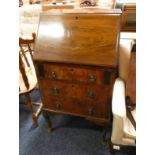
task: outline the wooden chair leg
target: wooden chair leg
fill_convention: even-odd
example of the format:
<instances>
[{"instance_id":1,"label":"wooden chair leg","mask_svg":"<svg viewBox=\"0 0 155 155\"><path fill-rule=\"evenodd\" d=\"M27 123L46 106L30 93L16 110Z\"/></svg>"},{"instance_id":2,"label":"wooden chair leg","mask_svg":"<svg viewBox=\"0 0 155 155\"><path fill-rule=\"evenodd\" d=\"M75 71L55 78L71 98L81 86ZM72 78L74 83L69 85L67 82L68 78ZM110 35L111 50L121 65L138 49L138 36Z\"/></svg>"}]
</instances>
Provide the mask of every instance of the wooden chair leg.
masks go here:
<instances>
[{"instance_id":1,"label":"wooden chair leg","mask_svg":"<svg viewBox=\"0 0 155 155\"><path fill-rule=\"evenodd\" d=\"M33 116L32 120L33 118L34 127L37 128L38 126L38 118L36 117L34 113L33 112L32 118Z\"/></svg>"},{"instance_id":2,"label":"wooden chair leg","mask_svg":"<svg viewBox=\"0 0 155 155\"><path fill-rule=\"evenodd\" d=\"M37 117L36 117L34 112L33 111L33 106L31 100L30 94L28 93L25 94L26 102L29 108L32 115L32 117L33 123L35 128L38 127Z\"/></svg>"},{"instance_id":3,"label":"wooden chair leg","mask_svg":"<svg viewBox=\"0 0 155 155\"><path fill-rule=\"evenodd\" d=\"M47 111L43 110L42 109L42 113L44 118L48 125L48 132L52 132L53 128L52 130L52 124L50 120L50 117Z\"/></svg>"}]
</instances>

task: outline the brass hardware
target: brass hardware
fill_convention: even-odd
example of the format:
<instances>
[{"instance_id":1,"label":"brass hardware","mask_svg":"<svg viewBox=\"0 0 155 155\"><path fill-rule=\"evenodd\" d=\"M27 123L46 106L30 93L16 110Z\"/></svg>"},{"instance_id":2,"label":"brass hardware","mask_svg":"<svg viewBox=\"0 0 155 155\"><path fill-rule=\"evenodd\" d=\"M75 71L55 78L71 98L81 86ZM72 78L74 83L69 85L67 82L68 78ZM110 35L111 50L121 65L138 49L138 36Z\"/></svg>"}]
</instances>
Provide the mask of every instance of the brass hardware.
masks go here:
<instances>
[{"instance_id":1,"label":"brass hardware","mask_svg":"<svg viewBox=\"0 0 155 155\"><path fill-rule=\"evenodd\" d=\"M89 75L88 77L90 82L95 82L96 80L96 76L94 75Z\"/></svg>"},{"instance_id":2,"label":"brass hardware","mask_svg":"<svg viewBox=\"0 0 155 155\"><path fill-rule=\"evenodd\" d=\"M58 87L53 87L52 90L53 94L58 95L60 91Z\"/></svg>"},{"instance_id":3,"label":"brass hardware","mask_svg":"<svg viewBox=\"0 0 155 155\"><path fill-rule=\"evenodd\" d=\"M88 96L92 98L95 96L95 92L92 90L88 90L87 93Z\"/></svg>"},{"instance_id":4,"label":"brass hardware","mask_svg":"<svg viewBox=\"0 0 155 155\"><path fill-rule=\"evenodd\" d=\"M59 102L55 102L56 111L57 110L61 110L61 104Z\"/></svg>"},{"instance_id":5,"label":"brass hardware","mask_svg":"<svg viewBox=\"0 0 155 155\"><path fill-rule=\"evenodd\" d=\"M88 110L88 114L90 115L94 115L94 111L92 107L89 107Z\"/></svg>"},{"instance_id":6,"label":"brass hardware","mask_svg":"<svg viewBox=\"0 0 155 155\"><path fill-rule=\"evenodd\" d=\"M56 79L57 74L56 71L52 71L51 74L52 79Z\"/></svg>"}]
</instances>

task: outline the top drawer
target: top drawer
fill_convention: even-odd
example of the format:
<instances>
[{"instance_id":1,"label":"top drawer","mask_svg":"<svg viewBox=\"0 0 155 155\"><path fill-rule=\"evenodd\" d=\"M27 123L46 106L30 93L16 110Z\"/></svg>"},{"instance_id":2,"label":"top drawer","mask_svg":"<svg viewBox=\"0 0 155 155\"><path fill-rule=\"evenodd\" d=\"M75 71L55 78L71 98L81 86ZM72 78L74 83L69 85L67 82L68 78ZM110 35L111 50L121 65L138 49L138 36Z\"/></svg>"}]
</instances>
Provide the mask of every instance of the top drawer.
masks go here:
<instances>
[{"instance_id":1,"label":"top drawer","mask_svg":"<svg viewBox=\"0 0 155 155\"><path fill-rule=\"evenodd\" d=\"M115 79L116 73L116 69L114 68L108 68L104 67L100 68L96 67L91 67L71 65L64 65L52 63L38 63L37 65L38 75L39 73L39 78L44 78L54 80L60 80L74 82L79 82L87 84L93 84L104 85L108 85Z\"/></svg>"}]
</instances>

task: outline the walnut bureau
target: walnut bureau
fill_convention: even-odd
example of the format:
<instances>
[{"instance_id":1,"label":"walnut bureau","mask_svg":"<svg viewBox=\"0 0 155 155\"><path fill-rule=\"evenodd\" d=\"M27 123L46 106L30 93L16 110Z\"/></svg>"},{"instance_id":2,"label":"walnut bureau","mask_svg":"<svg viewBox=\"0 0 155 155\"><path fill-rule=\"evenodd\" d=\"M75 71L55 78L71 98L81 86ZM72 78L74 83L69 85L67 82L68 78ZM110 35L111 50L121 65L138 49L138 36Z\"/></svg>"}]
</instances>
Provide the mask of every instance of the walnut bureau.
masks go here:
<instances>
[{"instance_id":1,"label":"walnut bureau","mask_svg":"<svg viewBox=\"0 0 155 155\"><path fill-rule=\"evenodd\" d=\"M49 112L56 113L68 114L76 116L80 116L94 121L98 121L104 124L110 124L111 108L111 98L113 86L117 73L117 58L120 28L120 24L121 10L109 10L95 9L92 11L88 11L84 9L79 9L77 10L67 10L60 12L46 12L41 13L36 42L35 47L34 61L35 63L43 104L43 114L51 130L51 124L49 120Z\"/></svg>"}]
</instances>

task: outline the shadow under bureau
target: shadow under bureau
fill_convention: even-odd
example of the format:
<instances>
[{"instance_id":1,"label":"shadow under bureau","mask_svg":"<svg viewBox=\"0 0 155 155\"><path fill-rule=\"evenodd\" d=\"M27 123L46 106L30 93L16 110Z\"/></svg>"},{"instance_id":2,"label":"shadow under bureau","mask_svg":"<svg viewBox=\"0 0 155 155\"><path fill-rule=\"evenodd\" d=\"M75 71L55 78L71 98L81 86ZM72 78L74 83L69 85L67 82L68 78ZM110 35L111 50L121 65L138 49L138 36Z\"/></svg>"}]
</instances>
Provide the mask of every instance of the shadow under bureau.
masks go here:
<instances>
[{"instance_id":1,"label":"shadow under bureau","mask_svg":"<svg viewBox=\"0 0 155 155\"><path fill-rule=\"evenodd\" d=\"M80 9L68 11L41 13L36 42L34 58L43 104L43 114L51 130L52 127L49 118L49 113L59 113L80 116L102 124L110 124L111 108L111 98L113 86L117 73L117 58L120 27L120 10L111 10L95 9L91 12L87 11L87 9Z\"/></svg>"}]
</instances>

